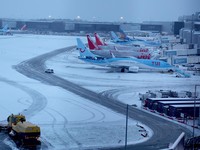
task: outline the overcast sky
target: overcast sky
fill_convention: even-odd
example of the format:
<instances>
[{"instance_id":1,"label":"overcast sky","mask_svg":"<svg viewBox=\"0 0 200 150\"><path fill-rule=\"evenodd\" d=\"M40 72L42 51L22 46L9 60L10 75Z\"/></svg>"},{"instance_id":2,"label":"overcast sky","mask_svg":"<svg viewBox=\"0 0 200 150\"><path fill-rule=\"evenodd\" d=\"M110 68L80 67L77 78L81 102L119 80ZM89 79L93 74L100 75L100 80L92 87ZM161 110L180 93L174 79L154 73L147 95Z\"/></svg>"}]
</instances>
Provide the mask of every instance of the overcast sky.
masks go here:
<instances>
[{"instance_id":1,"label":"overcast sky","mask_svg":"<svg viewBox=\"0 0 200 150\"><path fill-rule=\"evenodd\" d=\"M0 18L5 18L28 19L40 19L47 18L50 16L53 18L70 19L74 19L78 16L84 20L110 21L119 21L122 16L124 21L131 22L154 21L175 21L179 16L184 15L190 15L198 11L200 12L200 0L3 0L2 2L1 0Z\"/></svg>"}]
</instances>

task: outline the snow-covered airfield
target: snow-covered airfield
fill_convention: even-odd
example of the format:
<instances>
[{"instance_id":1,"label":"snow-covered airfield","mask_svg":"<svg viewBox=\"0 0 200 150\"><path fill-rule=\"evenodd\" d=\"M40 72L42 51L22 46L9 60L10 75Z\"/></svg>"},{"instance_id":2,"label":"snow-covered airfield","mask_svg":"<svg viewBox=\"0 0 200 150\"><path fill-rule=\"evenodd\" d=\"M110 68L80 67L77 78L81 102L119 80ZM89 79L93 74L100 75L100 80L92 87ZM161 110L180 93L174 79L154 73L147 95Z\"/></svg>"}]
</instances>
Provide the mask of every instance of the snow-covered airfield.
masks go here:
<instances>
[{"instance_id":1,"label":"snow-covered airfield","mask_svg":"<svg viewBox=\"0 0 200 150\"><path fill-rule=\"evenodd\" d=\"M63 89L59 87L53 86L28 78L16 71L13 67L23 61L48 52L61 48L69 46L76 45L76 37L56 36L26 35L16 35L12 36L0 36L0 66L1 70L0 77L1 94L0 113L0 119L3 123L9 115L24 112L28 112L26 114L27 120L41 126L41 139L48 147L48 149L82 149L102 147L112 147L124 145L125 133L125 116L114 112L104 107L87 100ZM180 91L185 90L194 91L194 85L200 81L199 77L193 76L190 78L176 78L170 74L150 73L143 72L135 73L110 73L108 69L84 63L77 58L79 54L74 48L72 51L56 56L46 62L47 68L53 68L56 75L96 92L102 94L106 94L128 104L136 104L139 108L141 104L138 97L139 92L145 92L151 89L168 89ZM129 120L128 137L128 143L132 144L145 141L152 136L153 132L147 126L143 125L148 132L148 137L143 137L139 131L140 128L135 125L139 122L136 120ZM4 143L14 148L14 144L5 138ZM31 107L33 103L38 107Z\"/></svg>"}]
</instances>

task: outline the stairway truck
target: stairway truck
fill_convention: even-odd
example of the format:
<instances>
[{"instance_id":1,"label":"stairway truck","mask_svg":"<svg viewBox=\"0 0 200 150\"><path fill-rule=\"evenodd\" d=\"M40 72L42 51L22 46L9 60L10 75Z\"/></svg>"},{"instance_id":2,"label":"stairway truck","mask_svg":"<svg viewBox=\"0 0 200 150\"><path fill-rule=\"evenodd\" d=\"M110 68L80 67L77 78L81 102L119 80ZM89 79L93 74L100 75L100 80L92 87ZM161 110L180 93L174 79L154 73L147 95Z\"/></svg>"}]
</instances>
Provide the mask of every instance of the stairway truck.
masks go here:
<instances>
[{"instance_id":1,"label":"stairway truck","mask_svg":"<svg viewBox=\"0 0 200 150\"><path fill-rule=\"evenodd\" d=\"M36 145L40 144L39 138L40 136L40 127L29 122L27 122L25 116L20 114L19 115L15 115L11 114L7 119L8 123L8 129L10 136L14 137L12 138L18 140L23 144L28 144Z\"/></svg>"}]
</instances>

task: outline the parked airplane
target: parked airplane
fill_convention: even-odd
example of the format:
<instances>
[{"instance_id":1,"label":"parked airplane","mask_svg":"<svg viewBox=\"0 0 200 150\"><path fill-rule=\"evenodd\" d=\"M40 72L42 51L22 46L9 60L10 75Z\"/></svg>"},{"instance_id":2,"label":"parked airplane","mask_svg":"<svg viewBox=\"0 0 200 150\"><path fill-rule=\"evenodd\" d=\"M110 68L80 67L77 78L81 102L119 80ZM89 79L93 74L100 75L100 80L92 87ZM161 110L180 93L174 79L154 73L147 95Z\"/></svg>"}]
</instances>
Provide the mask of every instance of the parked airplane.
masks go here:
<instances>
[{"instance_id":1,"label":"parked airplane","mask_svg":"<svg viewBox=\"0 0 200 150\"><path fill-rule=\"evenodd\" d=\"M83 61L98 65L103 66L111 67L117 71L126 72L138 72L139 70L143 70L156 71L165 72L174 71L175 68L167 63L163 61L157 60L142 59L138 59L134 57L118 58L115 57L111 58L105 58L94 54L90 52L90 51L84 44L79 37L78 39L77 37L77 47L79 50L80 54L79 59L83 60Z\"/></svg>"},{"instance_id":2,"label":"parked airplane","mask_svg":"<svg viewBox=\"0 0 200 150\"><path fill-rule=\"evenodd\" d=\"M0 30L0 35L13 35L13 33L21 33L25 31L26 31L26 24L22 26L21 29L17 30L13 30L8 28L8 25L5 25L3 29Z\"/></svg>"},{"instance_id":3,"label":"parked airplane","mask_svg":"<svg viewBox=\"0 0 200 150\"><path fill-rule=\"evenodd\" d=\"M111 32L111 38L112 42L123 45L133 45L133 44L131 40L121 39L112 31ZM138 44L138 46L139 46L139 45Z\"/></svg>"},{"instance_id":4,"label":"parked airplane","mask_svg":"<svg viewBox=\"0 0 200 150\"><path fill-rule=\"evenodd\" d=\"M131 30L133 31L128 31L134 34L134 39L137 39L147 41L156 41L161 43L160 36L161 36L160 33L156 32L147 31L141 30L143 31L139 30Z\"/></svg>"},{"instance_id":5,"label":"parked airplane","mask_svg":"<svg viewBox=\"0 0 200 150\"><path fill-rule=\"evenodd\" d=\"M103 41L97 33L94 33L95 38L96 42L96 45L100 47L101 49L101 47L104 48L106 47L114 49L116 48L122 50L131 50L142 53L147 53L144 55L148 55L150 53L148 48L143 47L139 47L124 45L112 44L103 42Z\"/></svg>"},{"instance_id":6,"label":"parked airplane","mask_svg":"<svg viewBox=\"0 0 200 150\"><path fill-rule=\"evenodd\" d=\"M151 58L151 54L148 52L143 51L139 51L139 49L135 50L135 51L131 49L129 48L131 47L125 46L127 47L123 46L123 47L112 45L106 45L104 44L103 46L101 45L100 46L96 44L97 42L95 43L90 36L91 35L87 35L88 45L88 46L92 53L93 53L100 56L107 58L111 58L112 57L112 53L115 57L134 57L146 59L150 59ZM99 37L97 40L98 41L100 41ZM124 48L128 47L127 48L127 49ZM104 43L100 43L102 44Z\"/></svg>"},{"instance_id":7,"label":"parked airplane","mask_svg":"<svg viewBox=\"0 0 200 150\"><path fill-rule=\"evenodd\" d=\"M99 48L106 49L115 49L115 48L127 50L134 50L135 51L141 49L139 47L129 46L124 45L120 45L112 43L107 43L103 42L103 41L99 36L97 33L94 33L96 43L95 43Z\"/></svg>"},{"instance_id":8,"label":"parked airplane","mask_svg":"<svg viewBox=\"0 0 200 150\"><path fill-rule=\"evenodd\" d=\"M148 46L152 46L157 47L161 46L161 43L160 42L148 41L140 39L130 38L126 35L124 31L120 29L120 33L121 35L120 39L112 30L111 32L111 36L114 43L120 43L118 44L128 45L132 44L133 45Z\"/></svg>"},{"instance_id":9,"label":"parked airplane","mask_svg":"<svg viewBox=\"0 0 200 150\"><path fill-rule=\"evenodd\" d=\"M10 31L8 29L8 25L6 25L1 29L0 30L0 35L12 35Z\"/></svg>"}]
</instances>

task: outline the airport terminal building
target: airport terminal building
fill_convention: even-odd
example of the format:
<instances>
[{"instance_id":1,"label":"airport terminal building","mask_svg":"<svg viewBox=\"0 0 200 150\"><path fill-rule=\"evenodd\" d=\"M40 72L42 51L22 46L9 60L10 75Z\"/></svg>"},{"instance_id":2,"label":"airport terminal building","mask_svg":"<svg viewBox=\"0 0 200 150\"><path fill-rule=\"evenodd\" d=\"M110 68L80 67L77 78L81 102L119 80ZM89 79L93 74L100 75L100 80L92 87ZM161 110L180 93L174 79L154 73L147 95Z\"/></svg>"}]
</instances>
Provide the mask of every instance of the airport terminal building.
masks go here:
<instances>
[{"instance_id":1,"label":"airport terminal building","mask_svg":"<svg viewBox=\"0 0 200 150\"><path fill-rule=\"evenodd\" d=\"M78 19L73 20L67 19L48 19L28 20L6 19L0 19L0 26L1 28L7 24L10 28L15 29L19 29L22 25L26 24L28 29L33 30L47 31L58 32L76 32L85 31L89 32L100 31L104 32L113 31L118 32L120 27L126 31L138 30L159 32L160 33L165 32L169 34L173 34L178 35L181 28L187 28L193 26L193 29L198 30L200 29L199 23L200 21L200 12L195 12L197 13L190 15L192 16L182 16L176 21L168 21L163 22L159 21L145 21L142 23L118 22L106 22L90 21L76 20Z\"/></svg>"},{"instance_id":2,"label":"airport terminal building","mask_svg":"<svg viewBox=\"0 0 200 150\"><path fill-rule=\"evenodd\" d=\"M96 22L98 21L93 22L80 20L60 19L49 19L27 20L5 19L0 19L0 28L3 28L6 24L11 29L19 30L22 26L26 24L27 29L30 33L41 34L70 34L72 33L83 34L98 32L107 34L111 31L118 32L120 28L128 32L139 31L156 32L154 33L168 34L172 35L179 36L182 43L185 44L189 44L191 49L195 47L200 48L200 12L197 12L189 16L182 16L176 21L169 22L149 21L145 21L142 23L138 23L116 22Z\"/></svg>"}]
</instances>

